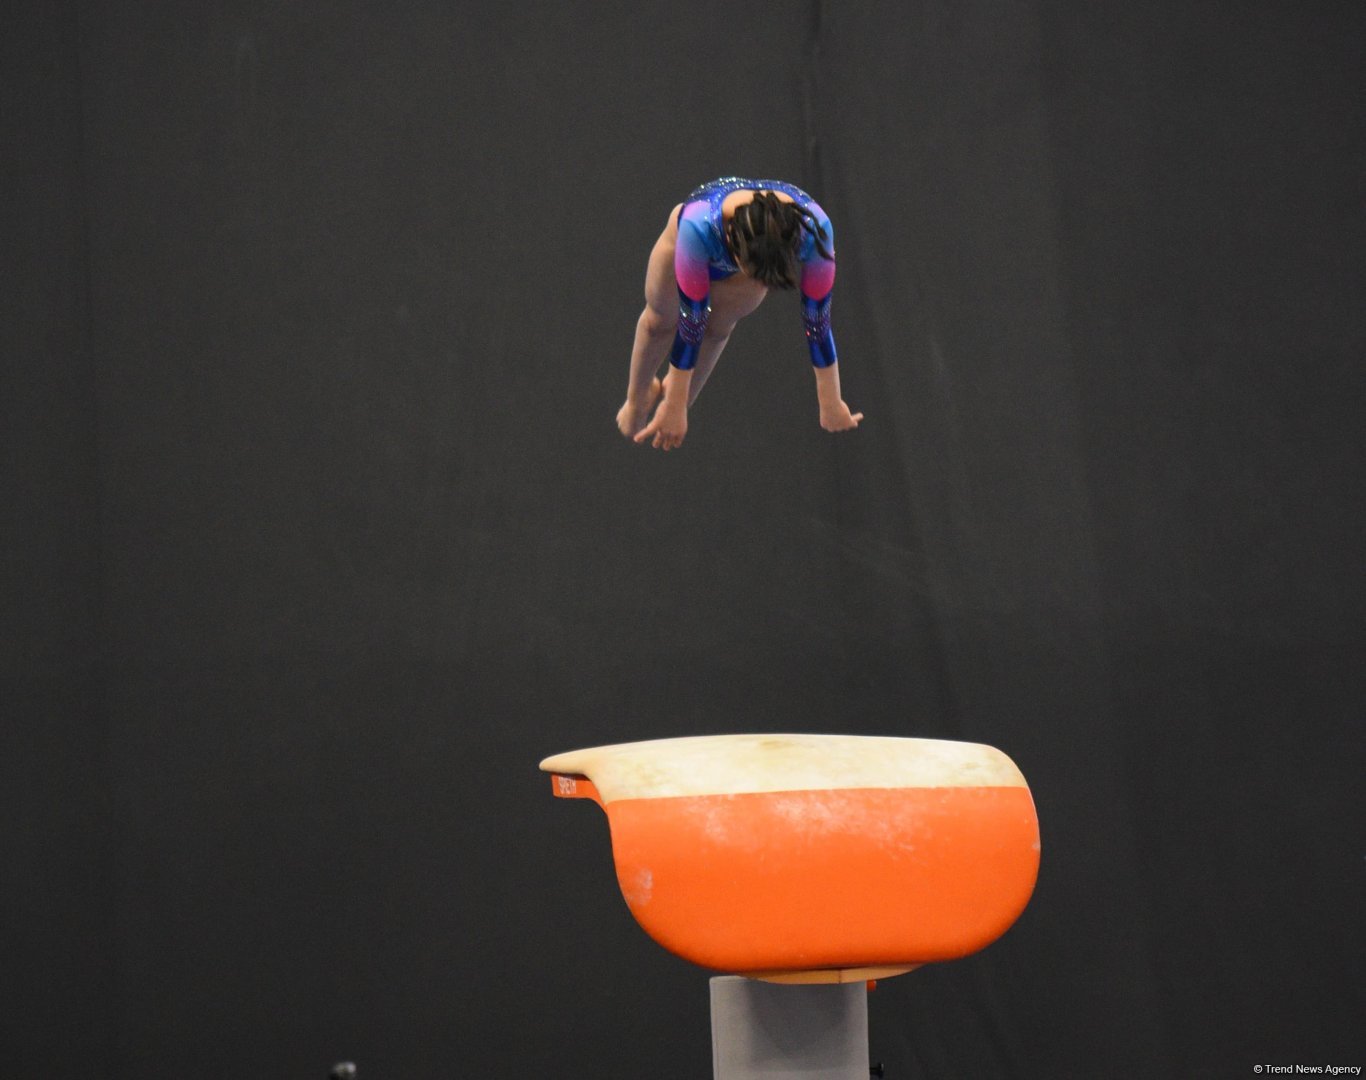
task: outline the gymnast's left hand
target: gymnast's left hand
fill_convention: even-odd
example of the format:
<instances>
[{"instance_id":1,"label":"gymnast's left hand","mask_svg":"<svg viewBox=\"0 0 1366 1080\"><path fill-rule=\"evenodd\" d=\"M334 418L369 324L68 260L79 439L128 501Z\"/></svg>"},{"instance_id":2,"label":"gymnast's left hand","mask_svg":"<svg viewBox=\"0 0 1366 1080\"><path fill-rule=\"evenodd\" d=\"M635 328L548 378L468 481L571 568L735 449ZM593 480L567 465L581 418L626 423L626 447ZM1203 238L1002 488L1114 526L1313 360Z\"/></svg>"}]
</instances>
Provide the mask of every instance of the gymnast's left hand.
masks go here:
<instances>
[{"instance_id":1,"label":"gymnast's left hand","mask_svg":"<svg viewBox=\"0 0 1366 1080\"><path fill-rule=\"evenodd\" d=\"M823 429L829 432L834 432L855 429L864 418L863 412L853 413L842 399L837 402L828 407L823 407L820 412L820 424Z\"/></svg>"},{"instance_id":2,"label":"gymnast's left hand","mask_svg":"<svg viewBox=\"0 0 1366 1080\"><path fill-rule=\"evenodd\" d=\"M641 444L648 439L653 447L667 451L680 446L686 435L688 425L686 405L671 404L667 396L657 409L651 422L634 436L634 443Z\"/></svg>"}]
</instances>

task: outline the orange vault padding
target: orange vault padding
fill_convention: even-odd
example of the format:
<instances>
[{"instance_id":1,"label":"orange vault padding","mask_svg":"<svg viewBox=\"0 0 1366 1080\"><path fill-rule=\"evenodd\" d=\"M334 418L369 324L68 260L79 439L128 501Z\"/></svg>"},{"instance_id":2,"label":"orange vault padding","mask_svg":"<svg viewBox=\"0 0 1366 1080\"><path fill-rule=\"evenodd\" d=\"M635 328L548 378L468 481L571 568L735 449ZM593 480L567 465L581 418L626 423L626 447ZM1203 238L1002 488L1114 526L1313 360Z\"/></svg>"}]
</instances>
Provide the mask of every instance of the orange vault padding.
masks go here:
<instances>
[{"instance_id":1,"label":"orange vault padding","mask_svg":"<svg viewBox=\"0 0 1366 1080\"><path fill-rule=\"evenodd\" d=\"M594 799L607 813L619 886L633 915L656 942L685 959L715 970L789 982L843 982L898 974L925 963L962 957L986 946L1010 928L1031 897L1041 856L1037 815L1023 776L1006 754L986 745L936 740L822 735L727 735L647 741L574 751L542 761L558 797Z\"/></svg>"}]
</instances>

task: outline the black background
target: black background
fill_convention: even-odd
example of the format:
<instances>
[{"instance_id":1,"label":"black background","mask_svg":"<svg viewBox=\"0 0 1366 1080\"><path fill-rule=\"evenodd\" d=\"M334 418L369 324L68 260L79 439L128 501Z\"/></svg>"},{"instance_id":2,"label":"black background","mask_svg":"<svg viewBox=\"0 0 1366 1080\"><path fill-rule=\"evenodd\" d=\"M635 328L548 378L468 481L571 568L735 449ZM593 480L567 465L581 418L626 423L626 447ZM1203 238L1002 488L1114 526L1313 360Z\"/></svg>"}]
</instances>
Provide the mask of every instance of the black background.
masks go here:
<instances>
[{"instance_id":1,"label":"black background","mask_svg":"<svg viewBox=\"0 0 1366 1080\"><path fill-rule=\"evenodd\" d=\"M1363 16L1357 4L927 0L913 4L280 4L227 0L209 5L24 3L0 41L4 290L0 810L0 1074L18 1078L320 1077L341 1057L359 1062L362 1078L708 1076L707 975L654 947L624 910L598 810L552 800L540 757L598 743L745 729L968 738L1004 748L1030 779L1045 837L1039 889L1016 927L983 954L883 983L870 999L872 1051L891 1077L1246 1076L1256 1063L1366 1064L1366 743L1362 670ZM646 256L670 209L697 182L729 173L790 178L814 193L834 219L841 265L834 313L846 397L868 420L840 438L821 432L794 299L777 295L741 327L697 406L686 446L666 457L615 434Z\"/></svg>"}]
</instances>

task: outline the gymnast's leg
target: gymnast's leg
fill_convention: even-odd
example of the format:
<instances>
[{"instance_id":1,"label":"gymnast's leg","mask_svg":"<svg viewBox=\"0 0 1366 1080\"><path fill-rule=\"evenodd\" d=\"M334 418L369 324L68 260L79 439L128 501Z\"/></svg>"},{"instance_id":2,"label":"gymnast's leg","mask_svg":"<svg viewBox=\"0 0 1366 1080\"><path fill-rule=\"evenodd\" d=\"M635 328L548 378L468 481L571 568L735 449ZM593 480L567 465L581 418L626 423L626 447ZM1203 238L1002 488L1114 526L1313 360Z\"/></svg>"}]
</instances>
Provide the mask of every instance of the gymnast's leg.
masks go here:
<instances>
[{"instance_id":1,"label":"gymnast's leg","mask_svg":"<svg viewBox=\"0 0 1366 1080\"><path fill-rule=\"evenodd\" d=\"M646 305L638 321L631 359L626 402L618 412L617 423L621 433L630 439L644 427L662 392L662 383L655 375L666 360L672 344L678 319L678 298L674 267L674 257L677 238L677 214L679 207L675 207L664 230L654 245L648 261L645 288Z\"/></svg>"}]
</instances>

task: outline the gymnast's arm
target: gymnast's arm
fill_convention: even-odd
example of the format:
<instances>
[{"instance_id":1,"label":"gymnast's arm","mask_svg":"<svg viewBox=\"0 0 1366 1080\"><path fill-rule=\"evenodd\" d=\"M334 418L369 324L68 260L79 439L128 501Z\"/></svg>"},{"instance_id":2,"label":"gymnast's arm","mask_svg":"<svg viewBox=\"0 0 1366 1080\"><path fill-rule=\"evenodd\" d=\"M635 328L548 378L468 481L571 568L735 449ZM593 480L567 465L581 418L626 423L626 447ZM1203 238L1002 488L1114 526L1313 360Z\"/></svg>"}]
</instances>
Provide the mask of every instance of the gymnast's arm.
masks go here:
<instances>
[{"instance_id":1,"label":"gymnast's arm","mask_svg":"<svg viewBox=\"0 0 1366 1080\"><path fill-rule=\"evenodd\" d=\"M821 427L830 432L854 429L864 417L862 413L852 413L842 397L839 378L837 353L830 322L831 305L835 275L835 262L815 250L803 266L800 288L803 325L815 374ZM815 203L812 208L822 229L822 239L826 247L833 255L833 232L828 218Z\"/></svg>"}]
</instances>

